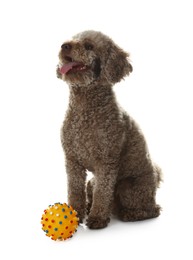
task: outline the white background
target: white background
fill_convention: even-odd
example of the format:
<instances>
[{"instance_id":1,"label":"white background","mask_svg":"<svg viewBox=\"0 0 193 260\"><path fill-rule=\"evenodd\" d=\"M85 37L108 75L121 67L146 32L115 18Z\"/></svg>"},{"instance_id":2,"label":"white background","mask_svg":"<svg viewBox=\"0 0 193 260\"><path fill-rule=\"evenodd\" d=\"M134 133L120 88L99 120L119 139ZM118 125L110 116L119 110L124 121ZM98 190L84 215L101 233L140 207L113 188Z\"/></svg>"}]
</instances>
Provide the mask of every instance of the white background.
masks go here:
<instances>
[{"instance_id":1,"label":"white background","mask_svg":"<svg viewBox=\"0 0 193 260\"><path fill-rule=\"evenodd\" d=\"M0 215L1 259L118 259L176 259L193 259L192 244L193 220L192 205L193 192L192 187L192 163L193 129L192 122L193 52L193 9L191 0L171 0L95 1L83 0L43 1L1 0L0 5L0 170L1 177L0 188L1 204ZM68 102L68 88L66 84L55 77L55 70L58 60L57 56L61 43L75 34L86 29L99 30L112 37L114 41L131 54L131 58L134 70L131 76L114 87L119 102L139 123L146 137L152 157L163 169L165 180L158 192L157 200L163 208L162 215L157 219L134 223L122 223L114 219L107 229L94 231L81 227L73 238L65 242L55 242L46 237L41 229L40 220L44 209L50 204L58 201L66 203L66 180L63 153L60 143L60 129Z\"/></svg>"}]
</instances>

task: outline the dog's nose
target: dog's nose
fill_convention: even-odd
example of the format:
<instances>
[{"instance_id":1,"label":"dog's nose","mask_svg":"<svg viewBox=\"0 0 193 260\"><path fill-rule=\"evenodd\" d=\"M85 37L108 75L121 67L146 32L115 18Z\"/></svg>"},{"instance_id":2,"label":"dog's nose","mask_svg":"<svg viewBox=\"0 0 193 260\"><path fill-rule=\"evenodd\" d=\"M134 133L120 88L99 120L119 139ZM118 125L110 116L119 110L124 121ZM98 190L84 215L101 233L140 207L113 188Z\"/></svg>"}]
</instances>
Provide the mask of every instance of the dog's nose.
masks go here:
<instances>
[{"instance_id":1,"label":"dog's nose","mask_svg":"<svg viewBox=\"0 0 193 260\"><path fill-rule=\"evenodd\" d=\"M71 50L72 46L70 43L65 43L61 45L61 49L66 52L69 52Z\"/></svg>"}]
</instances>

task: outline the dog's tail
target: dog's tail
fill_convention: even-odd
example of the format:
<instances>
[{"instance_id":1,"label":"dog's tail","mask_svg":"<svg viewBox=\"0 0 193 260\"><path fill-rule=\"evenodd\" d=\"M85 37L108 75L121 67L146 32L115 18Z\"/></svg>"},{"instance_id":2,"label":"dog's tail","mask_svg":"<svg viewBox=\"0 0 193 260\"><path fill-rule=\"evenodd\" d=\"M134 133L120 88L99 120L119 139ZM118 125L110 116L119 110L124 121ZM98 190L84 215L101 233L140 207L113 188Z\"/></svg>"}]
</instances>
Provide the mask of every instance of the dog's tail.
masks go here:
<instances>
[{"instance_id":1,"label":"dog's tail","mask_svg":"<svg viewBox=\"0 0 193 260\"><path fill-rule=\"evenodd\" d=\"M161 180L162 182L163 180L163 174L161 168L156 164L154 164L154 170L156 178L157 187L159 188Z\"/></svg>"}]
</instances>

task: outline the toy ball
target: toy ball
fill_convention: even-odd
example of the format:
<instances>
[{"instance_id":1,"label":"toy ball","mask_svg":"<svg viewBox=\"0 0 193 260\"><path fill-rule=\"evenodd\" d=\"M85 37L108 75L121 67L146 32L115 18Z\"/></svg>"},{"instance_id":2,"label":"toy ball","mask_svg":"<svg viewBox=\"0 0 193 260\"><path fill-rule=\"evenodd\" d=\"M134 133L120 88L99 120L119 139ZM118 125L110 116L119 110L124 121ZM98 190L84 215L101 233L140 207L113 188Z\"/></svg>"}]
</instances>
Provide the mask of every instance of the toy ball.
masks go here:
<instances>
[{"instance_id":1,"label":"toy ball","mask_svg":"<svg viewBox=\"0 0 193 260\"><path fill-rule=\"evenodd\" d=\"M65 240L72 237L72 236L77 230L79 220L77 216L77 212L70 206L68 206L65 202L64 204L58 203L53 204L55 205L50 205L44 212L41 219L42 229L46 234L46 236L51 237L52 240Z\"/></svg>"}]
</instances>

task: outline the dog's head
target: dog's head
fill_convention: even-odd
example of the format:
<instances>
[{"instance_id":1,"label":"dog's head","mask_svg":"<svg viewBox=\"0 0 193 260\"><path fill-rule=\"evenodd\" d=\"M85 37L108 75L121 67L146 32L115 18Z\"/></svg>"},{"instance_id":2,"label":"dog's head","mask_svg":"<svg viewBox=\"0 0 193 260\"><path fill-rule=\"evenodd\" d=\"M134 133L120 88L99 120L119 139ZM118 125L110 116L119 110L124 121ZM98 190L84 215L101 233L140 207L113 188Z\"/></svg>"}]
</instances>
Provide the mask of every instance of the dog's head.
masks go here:
<instances>
[{"instance_id":1,"label":"dog's head","mask_svg":"<svg viewBox=\"0 0 193 260\"><path fill-rule=\"evenodd\" d=\"M84 85L88 85L95 81L101 82L103 84L114 84L118 82L126 76L132 71L132 67L129 61L129 54L125 52L120 48L108 37L100 32L92 31L85 31L74 36L73 39L62 44L59 54L59 64L57 68L57 76L71 84Z\"/></svg>"}]
</instances>

